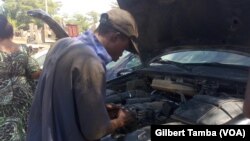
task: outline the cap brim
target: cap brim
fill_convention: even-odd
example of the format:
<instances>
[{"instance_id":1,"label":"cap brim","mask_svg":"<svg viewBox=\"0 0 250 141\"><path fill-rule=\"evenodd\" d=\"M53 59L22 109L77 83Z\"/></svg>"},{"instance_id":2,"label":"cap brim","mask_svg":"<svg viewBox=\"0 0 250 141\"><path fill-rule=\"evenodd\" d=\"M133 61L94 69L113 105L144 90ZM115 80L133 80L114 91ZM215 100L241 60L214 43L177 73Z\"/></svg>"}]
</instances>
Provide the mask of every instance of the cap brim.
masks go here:
<instances>
[{"instance_id":1,"label":"cap brim","mask_svg":"<svg viewBox=\"0 0 250 141\"><path fill-rule=\"evenodd\" d=\"M139 51L137 43L131 39L130 40L130 45L128 49L128 51L133 52L131 53L139 54Z\"/></svg>"}]
</instances>

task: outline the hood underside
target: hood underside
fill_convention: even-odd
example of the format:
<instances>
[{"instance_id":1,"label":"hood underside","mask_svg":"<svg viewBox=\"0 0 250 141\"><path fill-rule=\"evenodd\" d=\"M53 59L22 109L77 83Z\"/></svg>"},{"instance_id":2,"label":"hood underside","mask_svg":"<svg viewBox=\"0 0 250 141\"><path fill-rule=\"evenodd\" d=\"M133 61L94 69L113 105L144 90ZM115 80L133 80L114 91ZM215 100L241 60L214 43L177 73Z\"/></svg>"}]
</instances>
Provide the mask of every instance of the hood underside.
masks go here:
<instances>
[{"instance_id":1,"label":"hood underside","mask_svg":"<svg viewBox=\"0 0 250 141\"><path fill-rule=\"evenodd\" d=\"M152 58L166 51L170 51L185 50L189 49L194 50L223 50L232 51L248 55L250 52L249 46L250 46L250 0L117 0L120 8L127 10L134 16L138 25L139 35L138 42L141 58L143 62L148 61Z\"/></svg>"}]
</instances>

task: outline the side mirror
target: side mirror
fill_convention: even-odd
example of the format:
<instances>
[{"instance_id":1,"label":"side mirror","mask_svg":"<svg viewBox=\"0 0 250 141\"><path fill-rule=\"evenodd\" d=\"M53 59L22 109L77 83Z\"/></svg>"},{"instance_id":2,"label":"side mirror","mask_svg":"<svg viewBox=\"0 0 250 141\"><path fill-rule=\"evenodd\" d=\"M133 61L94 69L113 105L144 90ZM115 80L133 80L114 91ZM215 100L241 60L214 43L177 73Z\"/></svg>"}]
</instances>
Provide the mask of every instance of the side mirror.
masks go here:
<instances>
[{"instance_id":1,"label":"side mirror","mask_svg":"<svg viewBox=\"0 0 250 141\"><path fill-rule=\"evenodd\" d=\"M117 77L125 75L130 73L134 70L130 69L122 69L117 72Z\"/></svg>"}]
</instances>

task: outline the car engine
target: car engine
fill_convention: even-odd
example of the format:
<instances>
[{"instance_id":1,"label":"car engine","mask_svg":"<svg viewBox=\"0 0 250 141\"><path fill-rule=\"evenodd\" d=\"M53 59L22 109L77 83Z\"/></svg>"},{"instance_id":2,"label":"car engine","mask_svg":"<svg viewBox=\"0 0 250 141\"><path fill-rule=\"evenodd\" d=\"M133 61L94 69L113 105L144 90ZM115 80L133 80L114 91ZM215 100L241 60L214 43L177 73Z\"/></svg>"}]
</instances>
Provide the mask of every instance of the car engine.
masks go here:
<instances>
[{"instance_id":1,"label":"car engine","mask_svg":"<svg viewBox=\"0 0 250 141\"><path fill-rule=\"evenodd\" d=\"M237 83L233 81L198 77L168 75L164 75L151 73L143 73L141 74L132 74L108 84L109 92L106 98L106 103L111 103L119 105L130 111L134 118L134 122L118 130L112 137L117 139L123 137L123 140L128 140L132 138L140 139L139 135L143 133L143 138L147 139L150 134L150 125L158 124L173 125L210 125L237 124L232 122L238 116L242 115L242 110L245 87L245 85L239 82ZM238 124L250 124L249 120L243 117L236 121L242 121L237 123Z\"/></svg>"}]
</instances>

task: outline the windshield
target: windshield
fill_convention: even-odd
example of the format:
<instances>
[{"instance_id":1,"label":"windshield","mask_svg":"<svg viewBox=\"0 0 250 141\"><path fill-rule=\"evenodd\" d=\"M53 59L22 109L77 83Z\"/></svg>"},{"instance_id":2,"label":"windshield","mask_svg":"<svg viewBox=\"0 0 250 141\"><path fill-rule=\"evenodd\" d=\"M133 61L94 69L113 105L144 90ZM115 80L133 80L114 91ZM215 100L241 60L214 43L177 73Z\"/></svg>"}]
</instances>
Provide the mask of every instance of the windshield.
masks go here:
<instances>
[{"instance_id":1,"label":"windshield","mask_svg":"<svg viewBox=\"0 0 250 141\"><path fill-rule=\"evenodd\" d=\"M117 61L113 61L107 64L106 67L107 69L111 69L113 67L117 64L118 64L123 61L124 57L125 59L126 57L127 56L131 53L127 51L124 51L122 55Z\"/></svg>"},{"instance_id":2,"label":"windshield","mask_svg":"<svg viewBox=\"0 0 250 141\"><path fill-rule=\"evenodd\" d=\"M169 54L161 56L161 60L166 61L172 61L182 63L215 63L226 64L235 65L246 66L250 66L250 57L245 56L227 52L215 51L183 51L185 52L181 52Z\"/></svg>"}]
</instances>

